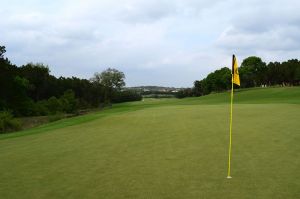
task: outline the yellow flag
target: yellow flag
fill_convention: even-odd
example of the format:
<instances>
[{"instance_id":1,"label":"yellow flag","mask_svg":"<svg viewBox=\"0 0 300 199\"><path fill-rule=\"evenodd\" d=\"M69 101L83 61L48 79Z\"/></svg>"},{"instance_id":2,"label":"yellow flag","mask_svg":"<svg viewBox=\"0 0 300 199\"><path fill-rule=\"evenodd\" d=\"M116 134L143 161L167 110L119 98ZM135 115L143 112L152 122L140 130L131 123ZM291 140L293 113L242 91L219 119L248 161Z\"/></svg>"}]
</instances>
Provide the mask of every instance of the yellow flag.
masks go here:
<instances>
[{"instance_id":1,"label":"yellow flag","mask_svg":"<svg viewBox=\"0 0 300 199\"><path fill-rule=\"evenodd\" d=\"M236 55L233 55L232 66L232 73L233 77L232 78L233 83L239 86L240 86L240 81L238 69L238 65L237 60L235 56Z\"/></svg>"}]
</instances>

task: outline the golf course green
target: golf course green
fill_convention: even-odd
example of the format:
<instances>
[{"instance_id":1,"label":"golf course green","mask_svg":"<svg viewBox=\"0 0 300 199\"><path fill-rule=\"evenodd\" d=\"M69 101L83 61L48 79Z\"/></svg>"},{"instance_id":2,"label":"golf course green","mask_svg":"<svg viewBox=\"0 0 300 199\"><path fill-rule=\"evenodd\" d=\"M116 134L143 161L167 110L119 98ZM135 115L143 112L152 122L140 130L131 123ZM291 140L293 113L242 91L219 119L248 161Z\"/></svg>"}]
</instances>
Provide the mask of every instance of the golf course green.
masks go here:
<instances>
[{"instance_id":1,"label":"golf course green","mask_svg":"<svg viewBox=\"0 0 300 199\"><path fill-rule=\"evenodd\" d=\"M116 104L112 108L90 114L58 121L20 132L0 135L0 198L6 199L15 198L100 198L109 199L124 198L133 199L137 198L170 199L228 199L252 199L256 198L269 199L293 199L300 198L300 87L278 87L237 90L234 95L231 179L227 179L228 149L229 136L230 92L211 94L206 96L181 99L148 99L144 101Z\"/></svg>"}]
</instances>

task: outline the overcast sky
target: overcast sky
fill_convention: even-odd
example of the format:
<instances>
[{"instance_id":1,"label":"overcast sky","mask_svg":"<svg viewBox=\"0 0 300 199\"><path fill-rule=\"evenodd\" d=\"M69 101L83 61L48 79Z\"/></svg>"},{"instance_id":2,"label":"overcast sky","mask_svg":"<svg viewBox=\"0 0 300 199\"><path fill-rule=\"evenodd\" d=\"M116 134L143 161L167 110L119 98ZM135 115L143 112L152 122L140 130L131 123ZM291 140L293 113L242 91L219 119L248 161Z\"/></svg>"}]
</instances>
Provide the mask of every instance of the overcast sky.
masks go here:
<instances>
[{"instance_id":1,"label":"overcast sky","mask_svg":"<svg viewBox=\"0 0 300 199\"><path fill-rule=\"evenodd\" d=\"M0 24L0 45L5 45L7 49L6 55L15 65L21 65L30 62L41 62L49 65L52 74L56 76L74 76L84 78L91 78L94 72L100 72L108 67L112 67L125 72L127 86L148 85L157 85L181 87L192 86L194 80L203 78L210 72L222 67L231 65L231 57L234 52L240 62L246 57L253 55L259 56L265 61L280 61L300 57L300 0L167 0L32 0L0 0L0 13L2 17Z\"/></svg>"}]
</instances>

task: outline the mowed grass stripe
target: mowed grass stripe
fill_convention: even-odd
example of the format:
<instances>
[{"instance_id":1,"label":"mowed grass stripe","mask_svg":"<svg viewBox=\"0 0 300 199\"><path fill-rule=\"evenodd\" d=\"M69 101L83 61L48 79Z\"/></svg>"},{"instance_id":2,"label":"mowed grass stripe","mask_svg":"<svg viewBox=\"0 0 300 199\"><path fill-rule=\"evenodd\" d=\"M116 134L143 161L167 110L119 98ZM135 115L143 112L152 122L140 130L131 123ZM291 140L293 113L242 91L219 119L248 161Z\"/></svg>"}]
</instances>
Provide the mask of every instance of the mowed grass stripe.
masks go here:
<instances>
[{"instance_id":1,"label":"mowed grass stripe","mask_svg":"<svg viewBox=\"0 0 300 199\"><path fill-rule=\"evenodd\" d=\"M300 185L299 160L298 155L300 151L299 142L299 131L300 105L278 104L261 105L257 104L245 104L235 105L234 114L232 178L229 182L226 178L228 137L229 109L228 104L206 106L200 105L180 105L155 107L112 115L77 125L54 130L48 133L38 134L0 141L1 158L0 177L0 198L161 198L298 198Z\"/></svg>"}]
</instances>

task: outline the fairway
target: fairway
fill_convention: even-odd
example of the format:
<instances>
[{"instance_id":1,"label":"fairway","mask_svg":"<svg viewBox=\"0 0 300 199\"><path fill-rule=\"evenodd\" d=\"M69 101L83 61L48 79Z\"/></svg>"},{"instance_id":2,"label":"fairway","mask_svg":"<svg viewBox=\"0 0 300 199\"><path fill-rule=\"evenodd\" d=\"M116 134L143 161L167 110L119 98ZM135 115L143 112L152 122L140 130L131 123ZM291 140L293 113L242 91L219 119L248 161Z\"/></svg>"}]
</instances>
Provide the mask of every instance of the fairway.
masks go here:
<instances>
[{"instance_id":1,"label":"fairway","mask_svg":"<svg viewBox=\"0 0 300 199\"><path fill-rule=\"evenodd\" d=\"M150 198L157 199L164 198L177 199L222 198L251 199L256 198L271 199L288 198L300 198L300 87L288 88L250 89L236 92L233 118L232 179L226 179L227 169L229 130L229 92L195 98L159 100L148 100L139 102L119 104L110 109L75 118L66 119L22 132L9 134L0 136L0 198Z\"/></svg>"}]
</instances>

